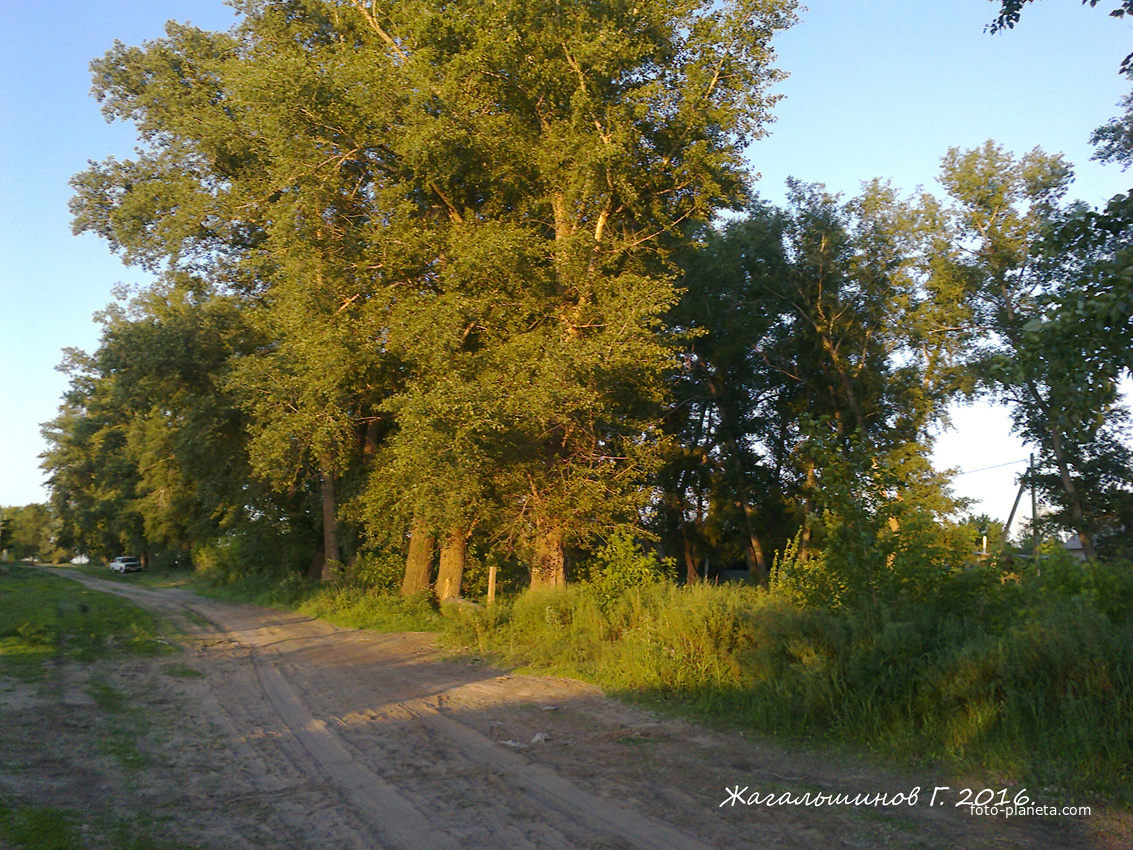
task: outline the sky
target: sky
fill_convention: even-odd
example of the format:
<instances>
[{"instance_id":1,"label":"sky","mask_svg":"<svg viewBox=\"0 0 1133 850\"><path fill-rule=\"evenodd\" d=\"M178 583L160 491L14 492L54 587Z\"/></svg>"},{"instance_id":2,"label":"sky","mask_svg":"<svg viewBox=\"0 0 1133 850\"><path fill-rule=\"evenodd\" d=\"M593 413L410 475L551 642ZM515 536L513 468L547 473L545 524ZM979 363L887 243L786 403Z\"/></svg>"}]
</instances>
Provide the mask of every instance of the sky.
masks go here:
<instances>
[{"instance_id":1,"label":"sky","mask_svg":"<svg viewBox=\"0 0 1133 850\"><path fill-rule=\"evenodd\" d=\"M880 176L907 194L919 187L934 191L940 160L950 147L972 148L990 138L1019 155L1037 146L1066 155L1078 175L1070 195L1097 206L1133 185L1133 175L1090 161L1089 131L1119 112L1117 103L1130 87L1116 70L1133 45L1133 23L1111 19L1107 0L1094 10L1074 0L1040 0L1027 6L1017 28L993 36L984 31L998 5L988 0L811 0L794 28L776 37L777 65L791 76L773 90L782 96L768 137L751 145L749 157L760 194L776 204L784 201L784 182L790 175L852 197L863 182ZM91 316L111 302L116 284L145 285L146 274L123 266L96 237L71 235L68 180L91 160L129 156L135 141L130 125L107 125L90 94L89 62L120 41L131 46L161 36L165 20L189 21L205 29L225 29L235 21L234 12L217 0L62 0L53 3L0 0L5 27L0 32L0 506L45 501L38 455L46 449L39 427L55 416L68 378L56 370L65 348L96 349L99 329ZM954 429L937 439L937 464L962 470L955 483L956 493L977 500L974 509L1005 520L1029 450L1011 436L1007 412L983 404L954 411ZM1020 515L1029 517L1029 499L1023 499Z\"/></svg>"}]
</instances>

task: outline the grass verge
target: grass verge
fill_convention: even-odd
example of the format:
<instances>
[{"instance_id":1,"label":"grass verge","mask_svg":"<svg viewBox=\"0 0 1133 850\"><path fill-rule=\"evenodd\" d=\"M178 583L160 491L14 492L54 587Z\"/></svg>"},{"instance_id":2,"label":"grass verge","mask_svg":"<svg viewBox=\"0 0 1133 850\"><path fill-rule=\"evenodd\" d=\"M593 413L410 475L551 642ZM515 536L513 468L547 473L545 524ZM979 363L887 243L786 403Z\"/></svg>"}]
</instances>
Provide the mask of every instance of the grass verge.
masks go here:
<instances>
[{"instance_id":1,"label":"grass verge","mask_svg":"<svg viewBox=\"0 0 1133 850\"><path fill-rule=\"evenodd\" d=\"M59 662L87 662L132 655L159 656L170 651L170 645L161 638L157 621L152 616L123 599L88 589L77 583L30 565L4 565L0 571L0 673L43 688L52 676L58 677ZM133 819L37 805L32 801L0 796L0 846L33 850L78 850L90 847L112 847L124 850L173 850L187 846L161 837L160 830L144 815ZM102 728L101 750L114 757L124 771L134 771L145 765L146 758L135 745L143 719L129 708L123 695L105 682L94 678L86 690L108 722Z\"/></svg>"},{"instance_id":2,"label":"grass verge","mask_svg":"<svg viewBox=\"0 0 1133 850\"><path fill-rule=\"evenodd\" d=\"M452 607L447 628L458 641L512 665L589 679L612 693L706 721L771 733L787 740L850 746L910 765L980 778L987 782L1042 788L1130 805L1133 792L1133 619L1106 617L1086 595L1062 598L970 581L951 599L835 611L801 606L784 594L743 586L680 586L662 583L603 598L582 585L555 592L530 593L493 608Z\"/></svg>"},{"instance_id":3,"label":"grass verge","mask_svg":"<svg viewBox=\"0 0 1133 850\"><path fill-rule=\"evenodd\" d=\"M0 576L0 672L32 680L43 677L46 663L57 658L91 661L116 654L129 653L152 655L169 651L169 647L159 634L157 622L150 614L120 598L90 590L76 583L34 567L6 566Z\"/></svg>"},{"instance_id":4,"label":"grass verge","mask_svg":"<svg viewBox=\"0 0 1133 850\"><path fill-rule=\"evenodd\" d=\"M444 627L443 619L427 595L409 598L382 593L361 585L346 582L321 584L309 581L294 572L282 578L259 573L221 582L212 581L208 575L195 577L190 583L195 591L212 598L283 608L321 619L343 628L364 628L384 632L415 631L441 631Z\"/></svg>"},{"instance_id":5,"label":"grass verge","mask_svg":"<svg viewBox=\"0 0 1133 850\"><path fill-rule=\"evenodd\" d=\"M135 819L113 818L102 818L91 821L78 812L57 808L24 806L0 798L0 846L30 850L86 850L91 847L110 847L116 850L188 850L189 845L159 837L160 825L152 824L149 818L142 816Z\"/></svg>"}]
</instances>

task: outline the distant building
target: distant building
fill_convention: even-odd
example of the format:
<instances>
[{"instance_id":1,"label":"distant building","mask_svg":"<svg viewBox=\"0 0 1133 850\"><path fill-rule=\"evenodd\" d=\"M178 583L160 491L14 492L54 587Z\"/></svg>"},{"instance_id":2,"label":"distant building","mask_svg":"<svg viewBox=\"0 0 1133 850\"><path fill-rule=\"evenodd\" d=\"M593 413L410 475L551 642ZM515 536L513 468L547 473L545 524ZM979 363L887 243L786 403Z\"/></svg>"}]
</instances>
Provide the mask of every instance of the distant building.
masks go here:
<instances>
[{"instance_id":1,"label":"distant building","mask_svg":"<svg viewBox=\"0 0 1133 850\"><path fill-rule=\"evenodd\" d=\"M1086 561L1086 557L1080 540L1077 534L1071 534L1066 541L1062 543L1062 548L1069 553L1075 558L1080 561Z\"/></svg>"}]
</instances>

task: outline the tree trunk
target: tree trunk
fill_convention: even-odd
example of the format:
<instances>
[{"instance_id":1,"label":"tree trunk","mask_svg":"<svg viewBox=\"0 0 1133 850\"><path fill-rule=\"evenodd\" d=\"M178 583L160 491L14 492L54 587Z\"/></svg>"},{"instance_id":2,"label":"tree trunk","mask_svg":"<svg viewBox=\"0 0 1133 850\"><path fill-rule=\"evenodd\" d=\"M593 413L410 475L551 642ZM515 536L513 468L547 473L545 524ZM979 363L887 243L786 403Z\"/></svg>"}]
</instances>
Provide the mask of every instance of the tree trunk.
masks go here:
<instances>
[{"instance_id":1,"label":"tree trunk","mask_svg":"<svg viewBox=\"0 0 1133 850\"><path fill-rule=\"evenodd\" d=\"M400 595L406 596L428 591L430 584L430 572L435 541L423 524L416 522L412 530L406 562L406 566Z\"/></svg>"},{"instance_id":2,"label":"tree trunk","mask_svg":"<svg viewBox=\"0 0 1133 850\"><path fill-rule=\"evenodd\" d=\"M362 454L365 461L370 462L377 453L379 440L379 424L377 420L371 420L366 425L363 436L362 443Z\"/></svg>"},{"instance_id":3,"label":"tree trunk","mask_svg":"<svg viewBox=\"0 0 1133 850\"><path fill-rule=\"evenodd\" d=\"M311 580L317 580L322 576L326 559L324 546L320 543L312 557L307 570L307 578Z\"/></svg>"},{"instance_id":4,"label":"tree trunk","mask_svg":"<svg viewBox=\"0 0 1133 850\"><path fill-rule=\"evenodd\" d=\"M1085 519L1079 495L1070 473L1066 460L1058 427L1052 424L1049 430L1052 438L1052 448L1059 471L1061 482L1070 504L1071 516L1074 521L1079 539L1082 545L1083 554L1088 562L1092 563L1096 560L1096 556L1092 539L1085 529ZM1031 522L1035 523L1037 519L1033 517Z\"/></svg>"},{"instance_id":5,"label":"tree trunk","mask_svg":"<svg viewBox=\"0 0 1133 850\"><path fill-rule=\"evenodd\" d=\"M320 572L320 578L325 581L331 578L336 565L341 564L341 555L338 542L337 517L337 510L334 477L333 472L329 471L329 465L324 464L321 474L321 493L323 524L323 548L325 555Z\"/></svg>"},{"instance_id":6,"label":"tree trunk","mask_svg":"<svg viewBox=\"0 0 1133 850\"><path fill-rule=\"evenodd\" d=\"M467 534L463 528L457 527L450 530L444 545L440 553L440 563L437 584L437 598L442 601L460 596L467 551Z\"/></svg>"},{"instance_id":7,"label":"tree trunk","mask_svg":"<svg viewBox=\"0 0 1133 850\"><path fill-rule=\"evenodd\" d=\"M737 495L737 505L740 509L743 525L745 559L750 573L760 584L766 584L769 574L769 565L755 529L756 525L756 510L747 497L748 473L740 443L739 428L733 426L733 412L726 405L715 376L706 366L706 384L720 417L720 430L731 453L732 463L733 486Z\"/></svg>"},{"instance_id":8,"label":"tree trunk","mask_svg":"<svg viewBox=\"0 0 1133 850\"><path fill-rule=\"evenodd\" d=\"M766 557L758 536L755 532L753 519L754 509L748 502L746 498L741 497L740 501L743 512L746 535L745 548L745 556L750 574L759 584L767 584L770 572Z\"/></svg>"},{"instance_id":9,"label":"tree trunk","mask_svg":"<svg viewBox=\"0 0 1133 850\"><path fill-rule=\"evenodd\" d=\"M565 587L565 554L561 531L548 531L540 534L535 543L530 575L530 588L555 587Z\"/></svg>"},{"instance_id":10,"label":"tree trunk","mask_svg":"<svg viewBox=\"0 0 1133 850\"><path fill-rule=\"evenodd\" d=\"M817 486L814 465L808 462L806 466L806 494L804 500L804 513L803 526L798 549L797 559L800 564L806 563L809 558L809 550L812 531L809 519L814 509L813 495Z\"/></svg>"},{"instance_id":11,"label":"tree trunk","mask_svg":"<svg viewBox=\"0 0 1133 850\"><path fill-rule=\"evenodd\" d=\"M683 544L683 551L686 568L686 583L691 585L699 582L701 577L696 560L694 556L686 522L681 522L681 533Z\"/></svg>"}]
</instances>

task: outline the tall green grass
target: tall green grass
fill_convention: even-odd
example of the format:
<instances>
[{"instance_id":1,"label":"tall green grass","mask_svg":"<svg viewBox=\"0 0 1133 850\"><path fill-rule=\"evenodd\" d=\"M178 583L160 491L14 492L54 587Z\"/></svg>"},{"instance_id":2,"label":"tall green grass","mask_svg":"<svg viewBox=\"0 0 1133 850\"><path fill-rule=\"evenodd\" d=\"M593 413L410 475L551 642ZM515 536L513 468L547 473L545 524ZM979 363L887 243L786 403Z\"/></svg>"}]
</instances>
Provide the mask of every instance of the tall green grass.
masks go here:
<instances>
[{"instance_id":1,"label":"tall green grass","mask_svg":"<svg viewBox=\"0 0 1133 850\"><path fill-rule=\"evenodd\" d=\"M1086 581L1058 592L1038 578L1018 584L988 574L958 575L942 586L935 603L896 600L858 609L805 607L787 593L744 586L680 586L663 582L629 590L612 600L586 586L523 595L495 608L452 608L447 625L454 638L507 662L590 679L615 692L673 706L700 717L801 739L849 743L886 755L947 764L953 768L1072 789L1096 791L1128 802L1133 784L1133 619L1110 599L1108 616Z\"/></svg>"},{"instance_id":2,"label":"tall green grass","mask_svg":"<svg viewBox=\"0 0 1133 850\"><path fill-rule=\"evenodd\" d=\"M278 573L251 572L244 575L230 575L219 581L214 574L205 571L197 573L192 582L194 589L211 597L233 601L249 602L263 606L287 608L309 616L321 618L335 625L347 628L367 628L380 631L439 631L442 627L442 620L432 600L424 595L407 599L391 593L385 587L377 588L362 582L344 579L323 583L311 581L298 572Z\"/></svg>"}]
</instances>

